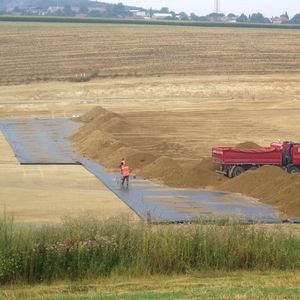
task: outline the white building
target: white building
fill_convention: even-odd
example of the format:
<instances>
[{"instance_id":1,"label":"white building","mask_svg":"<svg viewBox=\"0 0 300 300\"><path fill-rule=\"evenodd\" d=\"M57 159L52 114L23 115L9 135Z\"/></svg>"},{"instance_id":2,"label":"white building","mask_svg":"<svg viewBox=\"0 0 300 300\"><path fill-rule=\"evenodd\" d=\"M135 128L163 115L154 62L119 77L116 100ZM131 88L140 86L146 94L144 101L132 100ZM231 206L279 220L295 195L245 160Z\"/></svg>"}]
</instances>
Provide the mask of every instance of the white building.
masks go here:
<instances>
[{"instance_id":1,"label":"white building","mask_svg":"<svg viewBox=\"0 0 300 300\"><path fill-rule=\"evenodd\" d=\"M162 19L173 18L173 15L169 13L154 13L152 17L154 19Z\"/></svg>"},{"instance_id":2,"label":"white building","mask_svg":"<svg viewBox=\"0 0 300 300\"><path fill-rule=\"evenodd\" d=\"M130 12L132 13L135 18L146 18L147 16L146 12L145 11L135 10L131 10Z\"/></svg>"}]
</instances>

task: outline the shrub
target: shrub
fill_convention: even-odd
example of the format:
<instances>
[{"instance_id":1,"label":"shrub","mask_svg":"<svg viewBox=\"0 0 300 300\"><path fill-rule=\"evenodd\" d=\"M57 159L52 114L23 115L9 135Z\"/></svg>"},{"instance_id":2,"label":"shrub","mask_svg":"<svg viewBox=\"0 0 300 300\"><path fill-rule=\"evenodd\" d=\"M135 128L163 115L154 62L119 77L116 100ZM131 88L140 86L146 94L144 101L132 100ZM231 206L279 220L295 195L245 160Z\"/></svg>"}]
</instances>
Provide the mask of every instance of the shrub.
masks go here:
<instances>
[{"instance_id":1,"label":"shrub","mask_svg":"<svg viewBox=\"0 0 300 300\"><path fill-rule=\"evenodd\" d=\"M226 223L222 225L214 224L170 225L157 225L151 226L141 223L132 223L125 219L102 222L95 220L79 219L66 219L61 226L48 226L36 227L22 226L15 224L11 218L3 217L0 221L0 282L5 283L15 281L21 281L31 283L45 281L49 282L58 279L68 279L73 280L108 276L113 274L126 275L177 274L195 271L221 270L225 271L244 270L300 269L300 238L282 232L278 229L270 233L252 226Z\"/></svg>"}]
</instances>

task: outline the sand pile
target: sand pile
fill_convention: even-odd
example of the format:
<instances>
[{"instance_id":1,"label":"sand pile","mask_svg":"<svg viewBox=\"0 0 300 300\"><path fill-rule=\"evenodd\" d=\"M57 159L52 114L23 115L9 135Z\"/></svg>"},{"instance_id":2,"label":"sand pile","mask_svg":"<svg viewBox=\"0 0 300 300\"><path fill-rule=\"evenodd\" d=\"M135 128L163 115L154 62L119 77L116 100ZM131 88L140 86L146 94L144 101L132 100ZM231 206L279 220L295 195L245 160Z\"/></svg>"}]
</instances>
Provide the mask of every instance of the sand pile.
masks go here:
<instances>
[{"instance_id":1,"label":"sand pile","mask_svg":"<svg viewBox=\"0 0 300 300\"><path fill-rule=\"evenodd\" d=\"M156 179L162 182L167 185L176 187L189 188L198 188L203 187L214 186L218 185L226 180L226 178L218 174L214 171L207 168L208 163L207 163L206 159L204 164L200 162L193 166L188 164L184 161L180 161L167 157L160 157L150 165L146 166L141 173L144 177L151 179ZM212 163L209 167L213 168Z\"/></svg>"},{"instance_id":2,"label":"sand pile","mask_svg":"<svg viewBox=\"0 0 300 300\"><path fill-rule=\"evenodd\" d=\"M79 153L85 156L94 160L100 160L104 157L109 157L113 153L124 146L123 144L116 140L111 136L106 134L100 130L93 130L90 134L83 136L77 134L74 138L76 141L76 147Z\"/></svg>"},{"instance_id":3,"label":"sand pile","mask_svg":"<svg viewBox=\"0 0 300 300\"><path fill-rule=\"evenodd\" d=\"M188 188L213 187L218 190L240 193L259 199L264 202L276 205L280 209L284 212L291 215L300 215L300 199L299 195L300 185L300 174L291 175L285 172L278 167L266 166L254 171L248 171L238 177L233 179L229 179L214 172L220 167L214 164L210 157L198 162L180 159L184 155L177 155L182 151L183 146L173 143L164 142L160 144L153 145L148 152L140 149L136 149L127 144L123 143L118 140L118 133L126 132L135 133L134 128L124 117L114 113L109 112L102 108L98 107L80 118L84 124L80 129L78 133L74 135L73 140L79 153L99 162L103 165L110 168L118 168L121 158L125 158L130 167L133 168L134 172L148 179L160 182L170 186ZM246 142L236 146L242 148L260 148L260 146L252 142ZM162 152L166 152L167 155L162 156Z\"/></svg>"},{"instance_id":4,"label":"sand pile","mask_svg":"<svg viewBox=\"0 0 300 300\"><path fill-rule=\"evenodd\" d=\"M74 135L73 140L77 141L86 136L91 134L94 130L101 130L107 133L113 133L130 132L131 128L130 124L121 116L115 113L110 112L100 107L96 107L96 108L84 115L79 118L79 121L83 122L84 124L80 129L78 133Z\"/></svg>"},{"instance_id":5,"label":"sand pile","mask_svg":"<svg viewBox=\"0 0 300 300\"><path fill-rule=\"evenodd\" d=\"M105 166L111 168L117 168L120 162L121 158L125 157L129 165L134 169L139 169L152 162L157 158L154 154L135 149L119 141L113 137L112 133L119 133L132 130L131 124L123 117L115 113L110 112L100 107L97 107L78 119L84 124L76 134L72 138L79 153L83 155L99 162Z\"/></svg>"},{"instance_id":6,"label":"sand pile","mask_svg":"<svg viewBox=\"0 0 300 300\"><path fill-rule=\"evenodd\" d=\"M79 117L81 118L77 119L81 122L87 123L91 121L97 117L98 117L107 113L107 110L99 106L97 106L85 114Z\"/></svg>"},{"instance_id":7,"label":"sand pile","mask_svg":"<svg viewBox=\"0 0 300 300\"><path fill-rule=\"evenodd\" d=\"M300 181L300 174L289 174L278 167L272 166L264 166L257 170L253 171L248 171L236 178L228 180L218 187L220 189L226 191L240 193L259 199L263 202L278 206L277 207L282 211L290 215L299 216L300 214L300 199L299 195Z\"/></svg>"},{"instance_id":8,"label":"sand pile","mask_svg":"<svg viewBox=\"0 0 300 300\"><path fill-rule=\"evenodd\" d=\"M216 166L212 163L211 159L206 159L192 164L180 159L173 159L172 157L184 156L185 148L181 144L164 142L152 146L148 152L133 148L119 141L115 136L125 130L134 133L134 127L124 117L106 110L100 107L97 107L81 117L80 121L85 123L73 137L76 147L80 154L90 158L99 162L103 165L110 168L117 168L123 156L129 165L134 171L148 179L152 180L156 180L168 185L178 187L194 187L192 188L211 186L215 186L224 181L224 177L215 173ZM162 153L168 154L168 157L162 155Z\"/></svg>"},{"instance_id":9,"label":"sand pile","mask_svg":"<svg viewBox=\"0 0 300 300\"><path fill-rule=\"evenodd\" d=\"M170 142L161 142L161 143L153 145L150 150L155 151L159 153L163 153L165 155L172 155L177 156L175 155L185 156L187 149L182 145L178 143Z\"/></svg>"},{"instance_id":10,"label":"sand pile","mask_svg":"<svg viewBox=\"0 0 300 300\"><path fill-rule=\"evenodd\" d=\"M212 157L210 157L202 159L200 163L199 162L199 167L204 170L207 170L215 172L215 171L219 169L220 166L218 164L214 163L214 161L210 158Z\"/></svg>"},{"instance_id":11,"label":"sand pile","mask_svg":"<svg viewBox=\"0 0 300 300\"><path fill-rule=\"evenodd\" d=\"M243 149L253 149L262 148L261 146L253 142L249 141L245 142L244 142L236 145L235 147Z\"/></svg>"}]
</instances>

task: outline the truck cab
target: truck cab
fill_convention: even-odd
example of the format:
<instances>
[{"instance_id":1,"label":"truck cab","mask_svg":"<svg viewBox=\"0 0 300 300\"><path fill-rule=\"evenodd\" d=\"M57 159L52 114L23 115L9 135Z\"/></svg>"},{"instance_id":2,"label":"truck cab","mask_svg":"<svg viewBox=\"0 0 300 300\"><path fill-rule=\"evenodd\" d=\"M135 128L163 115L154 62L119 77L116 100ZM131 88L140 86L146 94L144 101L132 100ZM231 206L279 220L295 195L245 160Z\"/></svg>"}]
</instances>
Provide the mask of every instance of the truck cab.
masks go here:
<instances>
[{"instance_id":1,"label":"truck cab","mask_svg":"<svg viewBox=\"0 0 300 300\"><path fill-rule=\"evenodd\" d=\"M280 150L282 151L282 160L283 160L282 164L287 170L290 173L300 172L300 143L296 142L289 141L285 141L283 142L275 142L270 145L270 146Z\"/></svg>"}]
</instances>

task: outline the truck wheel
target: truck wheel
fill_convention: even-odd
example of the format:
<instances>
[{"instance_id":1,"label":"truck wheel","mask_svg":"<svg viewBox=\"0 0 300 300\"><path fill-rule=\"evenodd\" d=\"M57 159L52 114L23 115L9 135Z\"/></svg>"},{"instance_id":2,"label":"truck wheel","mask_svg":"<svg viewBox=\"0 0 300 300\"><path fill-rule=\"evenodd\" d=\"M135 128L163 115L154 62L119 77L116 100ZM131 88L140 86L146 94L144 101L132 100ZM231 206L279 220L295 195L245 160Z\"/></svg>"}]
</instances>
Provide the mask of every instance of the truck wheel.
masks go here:
<instances>
[{"instance_id":1,"label":"truck wheel","mask_svg":"<svg viewBox=\"0 0 300 300\"><path fill-rule=\"evenodd\" d=\"M240 166L236 166L233 171L232 173L232 177L235 177L241 175L244 171L245 173L245 169L244 168Z\"/></svg>"},{"instance_id":2,"label":"truck wheel","mask_svg":"<svg viewBox=\"0 0 300 300\"><path fill-rule=\"evenodd\" d=\"M300 169L296 166L291 166L289 167L288 167L287 171L289 171L287 172L291 174L295 173L300 172Z\"/></svg>"}]
</instances>

